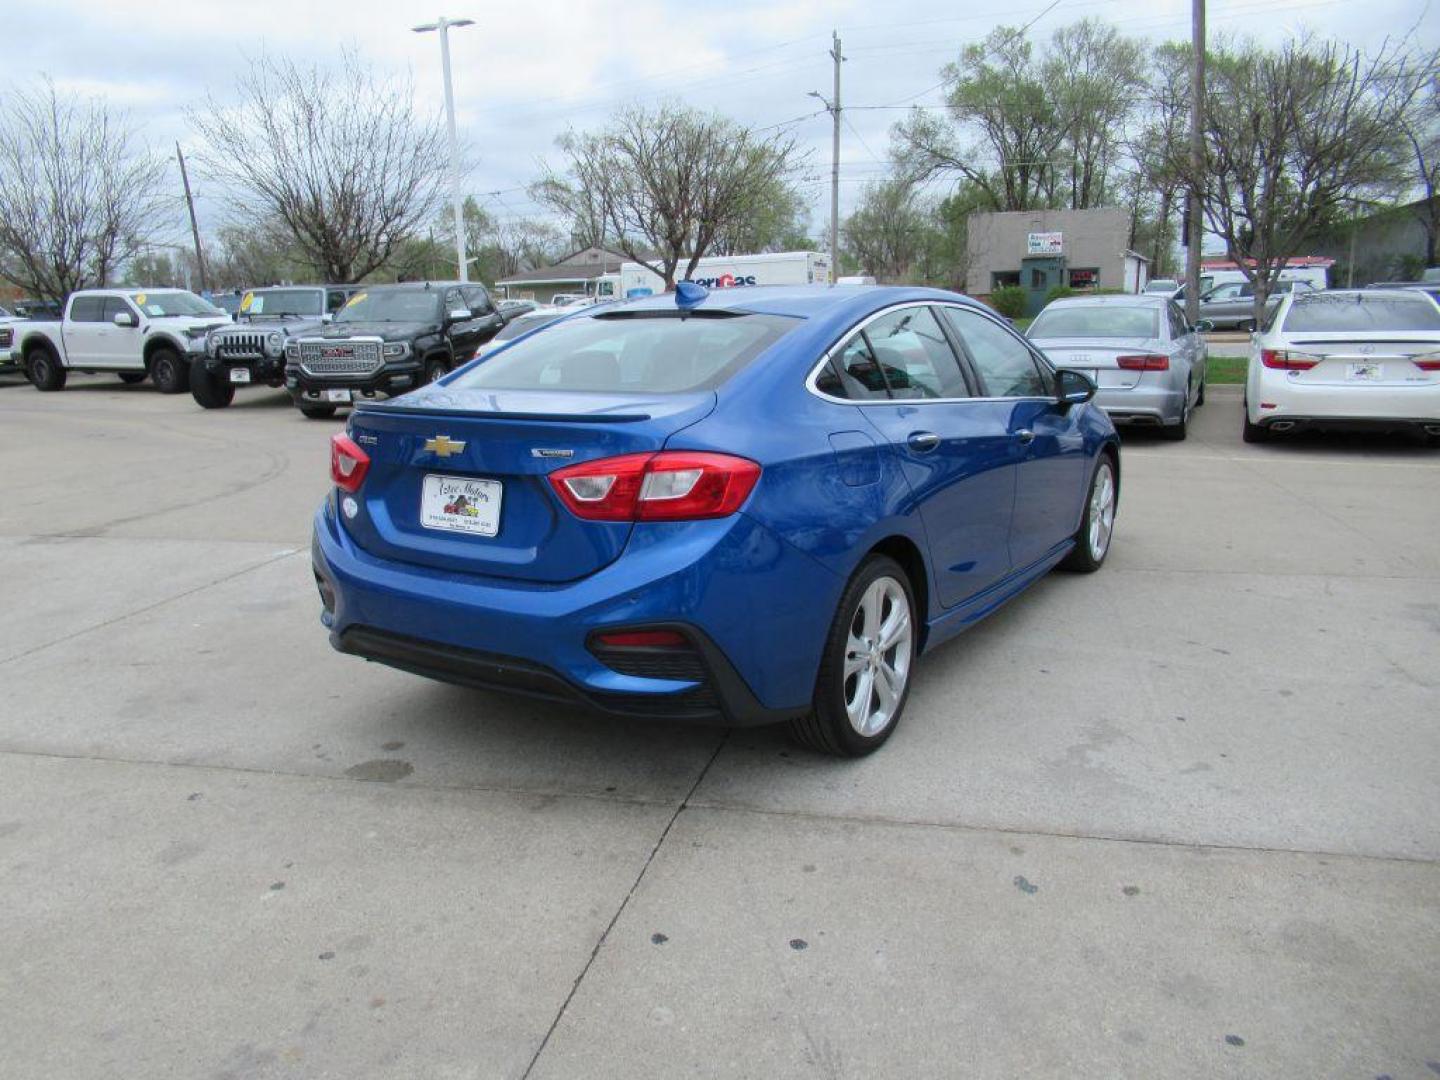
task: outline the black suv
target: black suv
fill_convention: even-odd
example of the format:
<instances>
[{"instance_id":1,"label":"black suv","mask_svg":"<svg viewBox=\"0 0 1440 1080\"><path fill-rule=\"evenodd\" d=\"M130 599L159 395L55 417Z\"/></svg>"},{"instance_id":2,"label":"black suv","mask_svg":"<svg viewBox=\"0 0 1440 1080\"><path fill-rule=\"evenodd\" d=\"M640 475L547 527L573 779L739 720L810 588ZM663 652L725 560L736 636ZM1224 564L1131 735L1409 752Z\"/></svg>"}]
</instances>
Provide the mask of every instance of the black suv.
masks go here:
<instances>
[{"instance_id":1,"label":"black suv","mask_svg":"<svg viewBox=\"0 0 1440 1080\"><path fill-rule=\"evenodd\" d=\"M236 387L250 385L279 387L285 384L285 345L291 338L319 331L361 286L320 286L298 285L251 289L239 299L234 323L211 331L198 354L191 359L190 386L193 398L205 408L222 408L231 404Z\"/></svg>"},{"instance_id":2,"label":"black suv","mask_svg":"<svg viewBox=\"0 0 1440 1080\"><path fill-rule=\"evenodd\" d=\"M491 339L506 323L483 286L476 283L433 282L364 288L351 297L329 327L317 333L300 335L286 343L285 383L301 412L309 418L331 417L339 405L351 403L357 396L396 395L433 381L460 364L473 358L479 346Z\"/></svg>"}]
</instances>

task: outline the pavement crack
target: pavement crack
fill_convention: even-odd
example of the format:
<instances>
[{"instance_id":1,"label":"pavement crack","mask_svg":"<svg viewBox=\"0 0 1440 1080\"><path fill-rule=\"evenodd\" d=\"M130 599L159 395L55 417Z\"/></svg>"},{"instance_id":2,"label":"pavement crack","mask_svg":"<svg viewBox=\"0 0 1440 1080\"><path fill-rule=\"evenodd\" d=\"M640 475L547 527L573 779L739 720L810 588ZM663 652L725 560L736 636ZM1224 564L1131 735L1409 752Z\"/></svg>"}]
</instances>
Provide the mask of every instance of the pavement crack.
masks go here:
<instances>
[{"instance_id":1,"label":"pavement crack","mask_svg":"<svg viewBox=\"0 0 1440 1080\"><path fill-rule=\"evenodd\" d=\"M721 736L714 750L667 822L627 893L622 899L611 919L595 944L522 1075L520 1080L528 1080L535 1067L603 946L641 884L656 856L668 837L674 825L708 774L727 742L730 733L727 729Z\"/></svg>"}]
</instances>

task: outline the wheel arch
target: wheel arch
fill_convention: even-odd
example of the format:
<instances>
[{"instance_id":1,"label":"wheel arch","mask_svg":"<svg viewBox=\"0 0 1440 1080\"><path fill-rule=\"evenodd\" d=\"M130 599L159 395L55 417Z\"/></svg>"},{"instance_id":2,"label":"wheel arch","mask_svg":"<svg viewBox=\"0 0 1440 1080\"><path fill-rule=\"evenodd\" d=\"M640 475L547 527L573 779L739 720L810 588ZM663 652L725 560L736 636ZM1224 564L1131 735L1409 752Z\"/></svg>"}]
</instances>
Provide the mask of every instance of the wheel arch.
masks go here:
<instances>
[{"instance_id":1,"label":"wheel arch","mask_svg":"<svg viewBox=\"0 0 1440 1080\"><path fill-rule=\"evenodd\" d=\"M33 350L38 349L47 353L50 357L63 366L58 350L54 342L45 333L33 332L21 340L19 348L22 361Z\"/></svg>"},{"instance_id":2,"label":"wheel arch","mask_svg":"<svg viewBox=\"0 0 1440 1080\"><path fill-rule=\"evenodd\" d=\"M142 349L142 359L148 371L153 360L155 353L162 349L168 349L177 354L183 364L186 359L186 351L178 342L166 335L155 335L145 342Z\"/></svg>"}]
</instances>

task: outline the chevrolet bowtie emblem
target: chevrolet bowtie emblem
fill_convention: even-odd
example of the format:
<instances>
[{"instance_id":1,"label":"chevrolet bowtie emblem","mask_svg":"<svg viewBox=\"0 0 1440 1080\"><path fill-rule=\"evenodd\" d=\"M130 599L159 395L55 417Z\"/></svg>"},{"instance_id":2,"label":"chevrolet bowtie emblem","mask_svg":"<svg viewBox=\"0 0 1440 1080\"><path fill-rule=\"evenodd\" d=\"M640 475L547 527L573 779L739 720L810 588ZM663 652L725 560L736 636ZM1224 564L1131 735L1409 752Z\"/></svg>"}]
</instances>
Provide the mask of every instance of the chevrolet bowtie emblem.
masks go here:
<instances>
[{"instance_id":1,"label":"chevrolet bowtie emblem","mask_svg":"<svg viewBox=\"0 0 1440 1080\"><path fill-rule=\"evenodd\" d=\"M442 458L463 452L466 446L465 441L453 441L446 435L442 434L425 441L424 450L431 452Z\"/></svg>"}]
</instances>

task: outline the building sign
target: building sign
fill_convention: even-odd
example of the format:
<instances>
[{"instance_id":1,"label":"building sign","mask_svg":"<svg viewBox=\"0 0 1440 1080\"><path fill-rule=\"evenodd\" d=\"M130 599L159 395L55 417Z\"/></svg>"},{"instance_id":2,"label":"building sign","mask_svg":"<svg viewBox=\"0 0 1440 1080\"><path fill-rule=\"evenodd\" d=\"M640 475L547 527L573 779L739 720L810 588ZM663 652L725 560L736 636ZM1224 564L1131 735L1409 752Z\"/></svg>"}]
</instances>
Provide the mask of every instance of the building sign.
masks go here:
<instances>
[{"instance_id":1,"label":"building sign","mask_svg":"<svg viewBox=\"0 0 1440 1080\"><path fill-rule=\"evenodd\" d=\"M1062 246L1063 234L1059 232L1045 232L1041 233L1028 233L1027 255L1058 255L1062 253Z\"/></svg>"}]
</instances>

